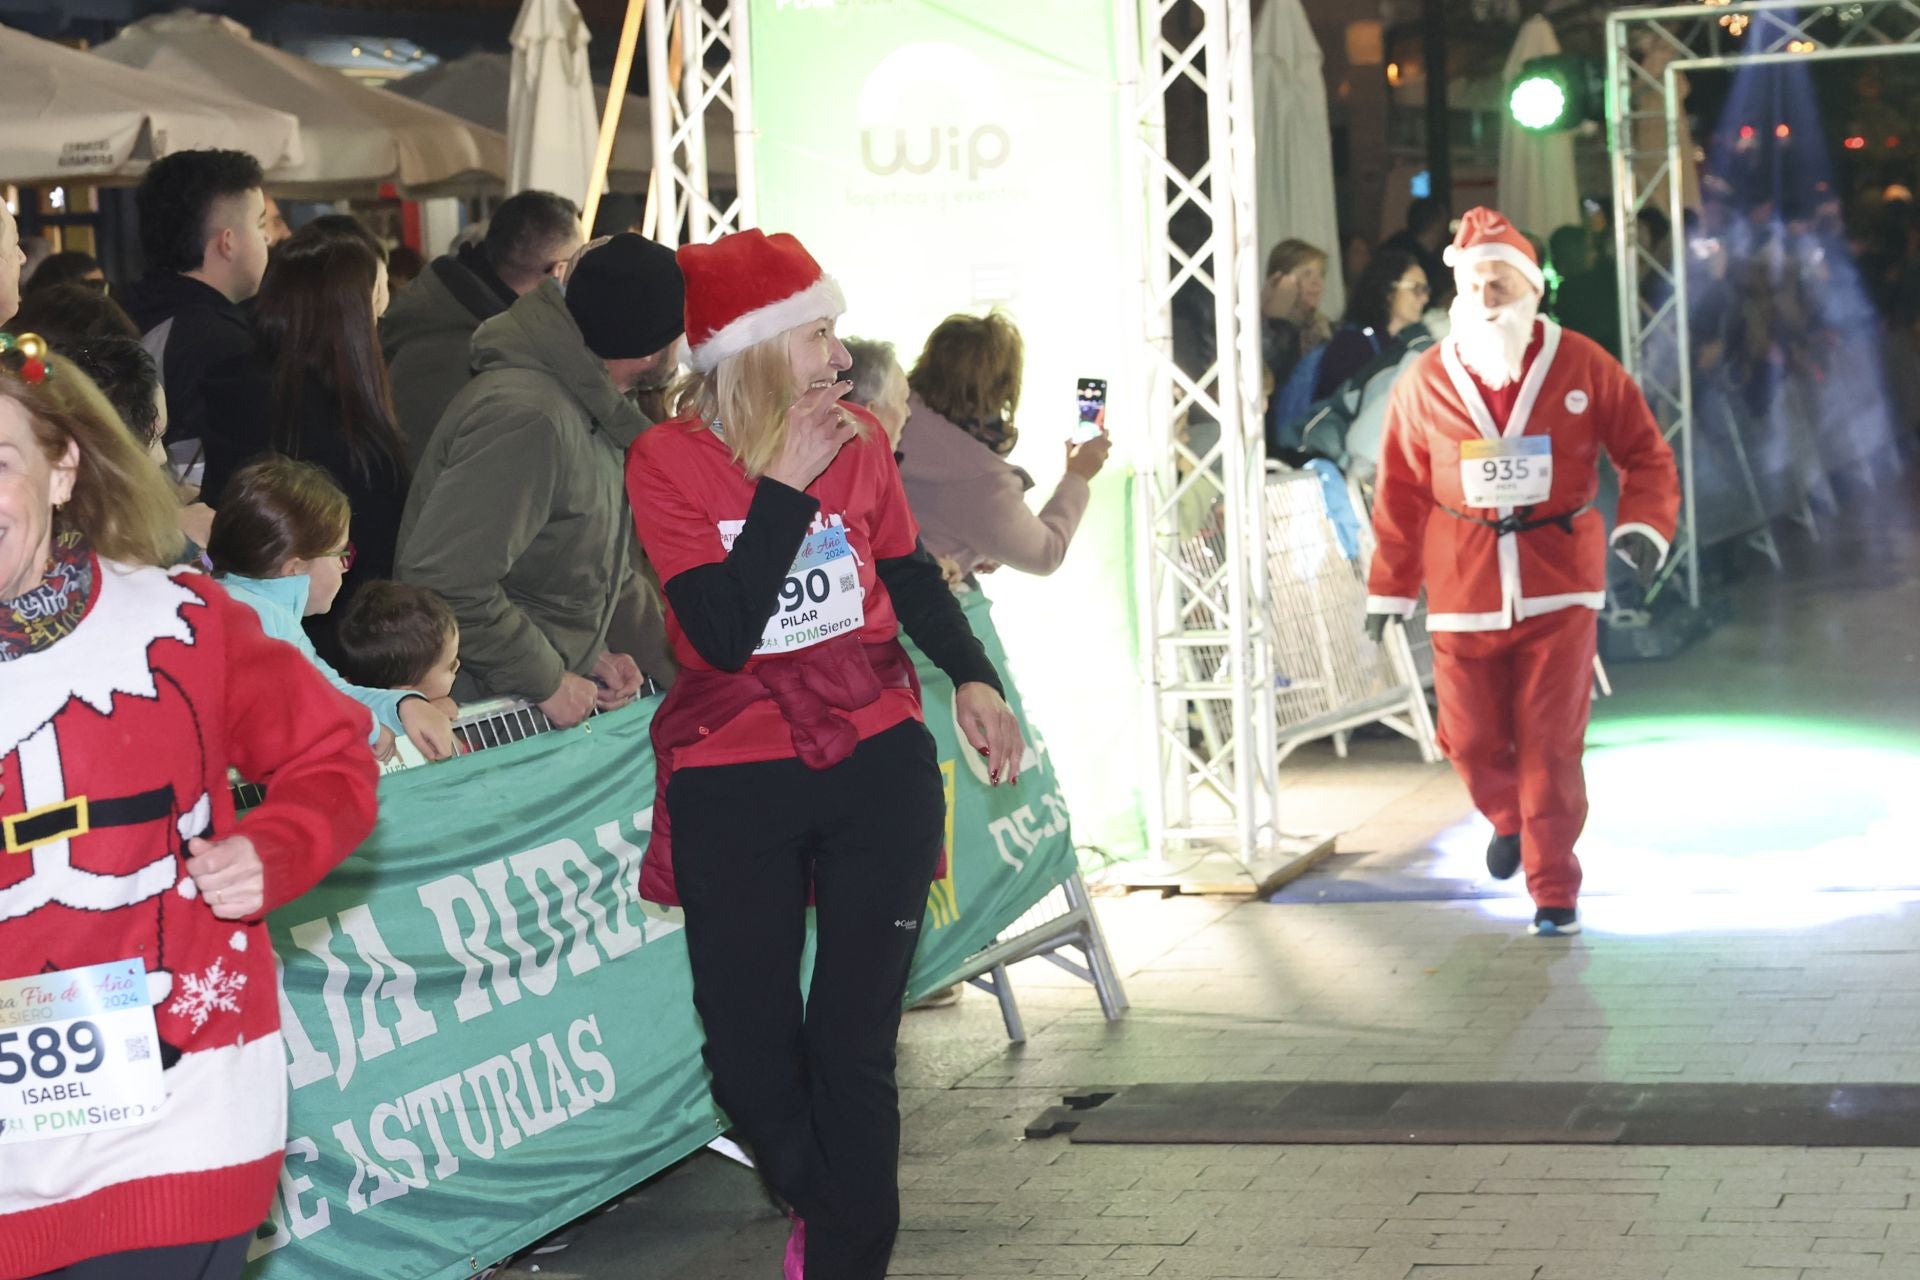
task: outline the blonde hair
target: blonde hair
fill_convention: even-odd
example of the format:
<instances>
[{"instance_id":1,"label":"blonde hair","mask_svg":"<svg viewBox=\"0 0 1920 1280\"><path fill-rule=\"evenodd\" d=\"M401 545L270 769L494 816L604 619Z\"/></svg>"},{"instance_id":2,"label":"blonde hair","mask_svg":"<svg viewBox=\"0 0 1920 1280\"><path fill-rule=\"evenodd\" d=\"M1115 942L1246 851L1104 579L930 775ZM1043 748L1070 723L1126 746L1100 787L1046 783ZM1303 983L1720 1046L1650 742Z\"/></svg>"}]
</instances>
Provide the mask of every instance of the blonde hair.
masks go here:
<instances>
[{"instance_id":1,"label":"blonde hair","mask_svg":"<svg viewBox=\"0 0 1920 1280\"><path fill-rule=\"evenodd\" d=\"M39 383L28 383L16 372L0 370L0 398L19 404L45 457L57 466L70 445L78 448L78 467L71 499L56 513L55 529L78 531L103 559L131 565L171 566L184 548L176 494L157 464L139 447L104 394L78 367L62 356L46 354L47 376Z\"/></svg>"},{"instance_id":2,"label":"blonde hair","mask_svg":"<svg viewBox=\"0 0 1920 1280\"><path fill-rule=\"evenodd\" d=\"M790 330L723 359L708 374L691 373L683 377L670 394L679 414L698 417L702 426L717 425L734 458L752 481L763 477L779 455L785 442L786 414L798 398L789 351ZM865 437L865 421L855 418L855 434Z\"/></svg>"}]
</instances>

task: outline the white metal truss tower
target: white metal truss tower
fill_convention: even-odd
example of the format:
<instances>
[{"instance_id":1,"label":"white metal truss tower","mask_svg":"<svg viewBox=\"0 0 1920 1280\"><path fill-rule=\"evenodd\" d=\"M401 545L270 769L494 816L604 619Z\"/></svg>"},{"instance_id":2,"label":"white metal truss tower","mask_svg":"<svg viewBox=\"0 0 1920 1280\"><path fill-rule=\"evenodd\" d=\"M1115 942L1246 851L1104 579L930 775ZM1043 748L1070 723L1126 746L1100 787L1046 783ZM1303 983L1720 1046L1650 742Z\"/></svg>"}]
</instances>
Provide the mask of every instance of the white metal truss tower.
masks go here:
<instances>
[{"instance_id":1,"label":"white metal truss tower","mask_svg":"<svg viewBox=\"0 0 1920 1280\"><path fill-rule=\"evenodd\" d=\"M645 22L657 216L652 237L664 244L702 243L757 224L749 34L749 0L646 0ZM725 206L717 204L710 186L707 147L709 118L718 112L735 133L736 193Z\"/></svg>"},{"instance_id":2,"label":"white metal truss tower","mask_svg":"<svg viewBox=\"0 0 1920 1280\"><path fill-rule=\"evenodd\" d=\"M1625 367L1635 376L1674 445L1683 484L1681 523L1667 572L1681 577L1691 605L1699 605L1699 545L1694 517L1693 446L1694 408L1686 237L1681 228L1687 158L1676 80L1692 72L1773 63L1920 55L1920 4L1913 0L1860 0L1824 5L1793 0L1722 0L1707 3L1615 11L1607 19L1609 141L1614 171L1614 218ZM1672 214L1673 232L1664 246L1646 247L1635 232L1640 210L1660 203ZM1641 305L1641 282L1649 278L1667 285L1665 303L1652 311Z\"/></svg>"},{"instance_id":3,"label":"white metal truss tower","mask_svg":"<svg viewBox=\"0 0 1920 1280\"><path fill-rule=\"evenodd\" d=\"M1150 847L1162 860L1224 849L1246 863L1277 842L1274 683L1263 554L1264 404L1249 0L1118 0L1122 58L1138 49L1138 79L1130 81L1123 144L1127 149L1129 190L1143 193L1146 211L1142 244L1143 387L1149 432L1137 473L1137 586L1154 730L1154 757L1146 794ZM1176 361L1173 320L1176 297L1205 298L1186 312L1210 320L1211 362L1196 370ZM1199 155L1169 144L1169 102L1197 89L1204 102L1206 146Z\"/></svg>"}]
</instances>

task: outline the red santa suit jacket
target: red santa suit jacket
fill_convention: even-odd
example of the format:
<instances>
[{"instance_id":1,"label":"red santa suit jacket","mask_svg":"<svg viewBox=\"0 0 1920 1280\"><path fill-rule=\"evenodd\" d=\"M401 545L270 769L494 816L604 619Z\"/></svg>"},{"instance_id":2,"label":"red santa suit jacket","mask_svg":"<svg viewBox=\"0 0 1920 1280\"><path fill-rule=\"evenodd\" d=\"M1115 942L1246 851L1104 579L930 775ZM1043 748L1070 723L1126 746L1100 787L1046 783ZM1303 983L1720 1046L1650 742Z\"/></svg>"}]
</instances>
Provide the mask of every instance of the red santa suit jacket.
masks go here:
<instances>
[{"instance_id":1,"label":"red santa suit jacket","mask_svg":"<svg viewBox=\"0 0 1920 1280\"><path fill-rule=\"evenodd\" d=\"M1602 515L1589 507L1598 492L1598 461L1603 450L1621 475L1621 493L1615 538L1633 530L1648 536L1665 555L1675 530L1679 498L1674 458L1641 393L1617 361L1592 340L1543 318L1535 335L1536 350L1503 431L1450 340L1428 351L1397 383L1390 398L1374 504L1375 551L1369 576L1368 611L1406 616L1414 611L1423 582L1428 596L1428 627L1436 631L1501 631L1521 620L1572 607L1604 608L1607 540ZM1483 523L1514 515L1513 509L1468 507L1459 466L1463 442L1524 436L1550 436L1553 474L1549 499L1526 514L1534 520L1573 513L1570 530L1556 525L1503 534Z\"/></svg>"},{"instance_id":2,"label":"red santa suit jacket","mask_svg":"<svg viewBox=\"0 0 1920 1280\"><path fill-rule=\"evenodd\" d=\"M297 649L264 636L257 616L206 577L95 561L96 597L73 632L44 649L0 663L0 811L7 842L0 854L0 983L131 958L146 968L167 1097L158 1119L142 1126L0 1144L0 1277L33 1276L98 1254L219 1239L253 1229L268 1211L286 1140L287 1094L274 953L264 920L219 920L186 871L189 838L248 835L262 858L267 911L304 894L357 846L374 824L377 771L365 739L366 710L334 691ZM269 787L267 799L237 822L226 773L230 764Z\"/></svg>"}]
</instances>

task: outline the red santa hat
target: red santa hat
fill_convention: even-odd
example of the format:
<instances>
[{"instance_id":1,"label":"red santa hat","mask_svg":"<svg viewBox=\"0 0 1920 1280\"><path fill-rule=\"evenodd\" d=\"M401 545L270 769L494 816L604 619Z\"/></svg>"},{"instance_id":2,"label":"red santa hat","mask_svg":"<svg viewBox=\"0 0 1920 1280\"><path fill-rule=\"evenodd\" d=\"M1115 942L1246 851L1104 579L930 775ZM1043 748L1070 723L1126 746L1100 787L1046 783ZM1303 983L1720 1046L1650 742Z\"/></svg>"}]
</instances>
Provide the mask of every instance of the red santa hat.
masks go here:
<instances>
[{"instance_id":1,"label":"red santa hat","mask_svg":"<svg viewBox=\"0 0 1920 1280\"><path fill-rule=\"evenodd\" d=\"M1469 210L1463 218L1453 243L1444 251L1443 260L1447 266L1456 270L1486 261L1504 262L1521 272L1536 291L1545 292L1545 280L1534 249L1530 242L1497 210L1482 206Z\"/></svg>"},{"instance_id":2,"label":"red santa hat","mask_svg":"<svg viewBox=\"0 0 1920 1280\"><path fill-rule=\"evenodd\" d=\"M708 373L723 360L815 319L836 318L847 309L840 285L825 273L796 238L784 233L769 235L755 229L728 235L710 244L683 246L677 253L686 284L685 317L691 364L697 372Z\"/></svg>"}]
</instances>

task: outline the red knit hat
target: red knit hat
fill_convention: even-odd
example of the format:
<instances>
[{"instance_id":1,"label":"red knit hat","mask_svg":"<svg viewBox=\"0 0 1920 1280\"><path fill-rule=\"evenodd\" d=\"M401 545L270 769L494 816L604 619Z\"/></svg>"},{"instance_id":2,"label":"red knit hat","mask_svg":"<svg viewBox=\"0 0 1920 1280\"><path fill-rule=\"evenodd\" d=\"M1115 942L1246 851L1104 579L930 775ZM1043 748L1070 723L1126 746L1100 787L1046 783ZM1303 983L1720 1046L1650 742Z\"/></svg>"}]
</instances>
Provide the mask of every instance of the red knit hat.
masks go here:
<instances>
[{"instance_id":1,"label":"red knit hat","mask_svg":"<svg viewBox=\"0 0 1920 1280\"><path fill-rule=\"evenodd\" d=\"M719 362L807 322L841 315L847 307L839 284L826 274L796 238L783 232L769 236L756 229L728 235L711 244L683 246L676 255L686 282L686 333L692 367L699 373L710 372Z\"/></svg>"},{"instance_id":2,"label":"red knit hat","mask_svg":"<svg viewBox=\"0 0 1920 1280\"><path fill-rule=\"evenodd\" d=\"M1445 265L1456 269L1486 261L1504 262L1520 271L1537 291L1545 291L1545 280L1534 249L1529 241L1499 211L1483 206L1471 209L1464 215L1455 239L1442 255Z\"/></svg>"}]
</instances>

